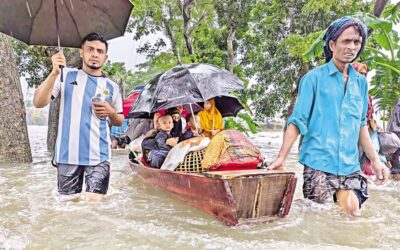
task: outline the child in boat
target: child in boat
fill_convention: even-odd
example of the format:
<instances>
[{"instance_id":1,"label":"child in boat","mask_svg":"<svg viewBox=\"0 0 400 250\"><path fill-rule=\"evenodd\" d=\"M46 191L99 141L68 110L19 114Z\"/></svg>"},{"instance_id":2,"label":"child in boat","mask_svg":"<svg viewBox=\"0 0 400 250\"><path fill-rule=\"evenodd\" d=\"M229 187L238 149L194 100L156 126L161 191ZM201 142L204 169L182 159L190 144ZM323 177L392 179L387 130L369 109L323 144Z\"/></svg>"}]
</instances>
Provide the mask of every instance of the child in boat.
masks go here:
<instances>
[{"instance_id":1,"label":"child in boat","mask_svg":"<svg viewBox=\"0 0 400 250\"><path fill-rule=\"evenodd\" d=\"M180 142L194 137L201 137L203 136L200 130L200 119L198 115L196 114L192 115L191 113L187 115L186 120L189 127L186 130L180 137L179 140Z\"/></svg>"},{"instance_id":2,"label":"child in boat","mask_svg":"<svg viewBox=\"0 0 400 250\"><path fill-rule=\"evenodd\" d=\"M173 127L173 121L171 115L163 115L158 118L157 121L159 127L159 131L157 133L155 137L155 141L154 148L149 151L148 157L148 161L152 168L160 168L162 165L171 148L177 144L178 140L177 138L173 138L170 133Z\"/></svg>"}]
</instances>

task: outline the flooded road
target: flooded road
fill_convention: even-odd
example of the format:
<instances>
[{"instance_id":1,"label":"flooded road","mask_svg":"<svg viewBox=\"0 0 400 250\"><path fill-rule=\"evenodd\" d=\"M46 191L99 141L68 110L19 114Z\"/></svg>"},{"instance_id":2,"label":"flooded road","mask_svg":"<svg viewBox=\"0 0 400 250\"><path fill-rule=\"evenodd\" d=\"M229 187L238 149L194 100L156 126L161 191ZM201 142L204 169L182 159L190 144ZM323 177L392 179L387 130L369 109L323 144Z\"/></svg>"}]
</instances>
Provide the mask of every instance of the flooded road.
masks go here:
<instances>
[{"instance_id":1,"label":"flooded road","mask_svg":"<svg viewBox=\"0 0 400 250\"><path fill-rule=\"evenodd\" d=\"M130 170L126 152L114 152L111 167L111 180L108 198L105 202L96 203L83 201L75 202L60 201L56 194L56 170L50 163L50 156L46 151L46 127L31 126L29 130L34 162L26 165L0 165L0 249L295 249L348 249L359 248L382 249L399 249L400 235L400 183L390 182L383 187L370 187L370 197L363 207L362 216L357 218L349 218L341 216L337 208L332 203L322 207L303 200L301 190L302 185L301 166L297 162L296 150L292 150L287 166L287 170L295 171L299 178L293 204L288 217L271 223L250 226L228 227L210 215L186 204L166 193L158 190L146 184ZM262 132L251 138L254 143L261 148L269 163L277 155L282 139L281 132Z\"/></svg>"}]
</instances>

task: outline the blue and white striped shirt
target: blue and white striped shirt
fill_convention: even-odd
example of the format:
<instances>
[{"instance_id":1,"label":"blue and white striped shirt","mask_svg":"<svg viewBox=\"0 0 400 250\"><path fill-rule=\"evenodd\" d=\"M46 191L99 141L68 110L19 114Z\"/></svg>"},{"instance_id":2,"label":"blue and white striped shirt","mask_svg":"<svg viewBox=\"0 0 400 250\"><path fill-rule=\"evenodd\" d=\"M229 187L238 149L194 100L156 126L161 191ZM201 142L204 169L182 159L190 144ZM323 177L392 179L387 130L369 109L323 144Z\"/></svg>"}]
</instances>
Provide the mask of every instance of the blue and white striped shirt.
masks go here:
<instances>
[{"instance_id":1,"label":"blue and white striped shirt","mask_svg":"<svg viewBox=\"0 0 400 250\"><path fill-rule=\"evenodd\" d=\"M54 155L55 162L63 164L81 165L88 166L96 165L104 161L111 159L110 134L110 130L108 124L108 117L100 119L92 112L91 98L99 93L107 94L106 99L116 111L118 113L122 113L122 99L120 94L118 85L107 78L90 76L82 70L73 68L64 68L64 82L62 83L57 79L52 92L54 98L61 94L60 112L59 116L58 133Z\"/></svg>"}]
</instances>

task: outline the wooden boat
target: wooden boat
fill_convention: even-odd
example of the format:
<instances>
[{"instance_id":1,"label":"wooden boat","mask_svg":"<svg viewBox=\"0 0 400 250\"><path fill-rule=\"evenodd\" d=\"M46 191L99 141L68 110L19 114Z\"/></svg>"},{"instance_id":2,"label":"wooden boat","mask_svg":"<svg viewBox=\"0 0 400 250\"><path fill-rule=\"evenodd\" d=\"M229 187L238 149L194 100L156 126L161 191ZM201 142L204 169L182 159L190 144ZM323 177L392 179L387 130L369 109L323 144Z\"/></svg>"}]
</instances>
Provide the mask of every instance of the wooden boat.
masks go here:
<instances>
[{"instance_id":1,"label":"wooden boat","mask_svg":"<svg viewBox=\"0 0 400 250\"><path fill-rule=\"evenodd\" d=\"M146 182L153 185L159 189L169 191L183 201L217 217L228 225L249 224L271 221L286 216L289 212L295 190L297 179L294 172L276 171L268 171L263 169L251 170L225 171L218 171L208 172L201 174L188 173L150 168L138 163L134 163L130 162L130 167Z\"/></svg>"}]
</instances>

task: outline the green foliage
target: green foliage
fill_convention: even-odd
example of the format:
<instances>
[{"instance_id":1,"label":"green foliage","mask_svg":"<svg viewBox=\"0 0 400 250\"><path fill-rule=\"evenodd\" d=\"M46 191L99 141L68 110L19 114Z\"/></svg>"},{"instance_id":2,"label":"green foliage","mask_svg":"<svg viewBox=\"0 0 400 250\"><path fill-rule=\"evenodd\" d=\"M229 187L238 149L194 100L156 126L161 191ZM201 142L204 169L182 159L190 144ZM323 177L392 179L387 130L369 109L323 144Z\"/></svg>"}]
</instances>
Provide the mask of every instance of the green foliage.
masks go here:
<instances>
[{"instance_id":1,"label":"green foliage","mask_svg":"<svg viewBox=\"0 0 400 250\"><path fill-rule=\"evenodd\" d=\"M387 6L383 14L383 17L386 19L390 19L393 24L397 24L400 23L400 2L399 2L395 5L393 5Z\"/></svg>"},{"instance_id":2,"label":"green foliage","mask_svg":"<svg viewBox=\"0 0 400 250\"><path fill-rule=\"evenodd\" d=\"M377 108L383 112L383 120L388 120L391 115L392 109L400 94L400 41L398 33L393 30L393 26L399 22L400 10L399 3L395 5L389 5L384 13L383 18L378 18L368 13L357 13L353 15L364 22L372 33L367 42L364 52L361 57L361 61L368 64L370 71L375 70L375 73L370 83L371 88L370 93L377 102ZM322 37L324 33L323 31L320 36L316 39L305 54L306 58L311 61L321 57L323 53L322 46Z\"/></svg>"},{"instance_id":3,"label":"green foliage","mask_svg":"<svg viewBox=\"0 0 400 250\"><path fill-rule=\"evenodd\" d=\"M225 120L225 129L234 129L246 133L246 135L249 135L249 132L255 134L253 133L257 133L259 126L252 118L249 114L245 113L239 113L236 118L234 118L230 117Z\"/></svg>"},{"instance_id":4,"label":"green foliage","mask_svg":"<svg viewBox=\"0 0 400 250\"><path fill-rule=\"evenodd\" d=\"M125 66L123 62L114 62L112 63L108 61L104 66L102 70L103 72L106 76L114 81L119 84L120 88L121 88L123 97L129 93L135 87L139 85L143 85L143 83L141 84L136 81L135 82L135 77L133 73L130 71L126 70Z\"/></svg>"},{"instance_id":5,"label":"green foliage","mask_svg":"<svg viewBox=\"0 0 400 250\"><path fill-rule=\"evenodd\" d=\"M17 63L20 76L25 77L27 81L29 87L35 87L41 84L46 78L52 70L51 56L58 51L56 47L34 46L29 46L15 39L14 38L13 43L14 52L16 57L16 63ZM79 50L77 49L64 48L64 54L66 58L68 66L78 67L81 63L79 55Z\"/></svg>"},{"instance_id":6,"label":"green foliage","mask_svg":"<svg viewBox=\"0 0 400 250\"><path fill-rule=\"evenodd\" d=\"M254 6L256 1L201 1L203 0L194 1L190 8L190 13L191 19L189 24L190 36L194 49L194 55L189 55L183 37L184 30L182 12L179 4L175 1L157 1L133 1L137 9L132 15L133 22L131 24L130 28L135 31L135 40L139 38L156 31L161 31L164 35L162 39L166 45L168 42L172 49L165 51L165 46L158 46L163 43L159 40L150 42L145 44L136 51L147 56L148 61L142 64L138 65L139 71L134 73L134 81L145 83L156 75L178 65L178 55L183 63L199 62L212 64L223 68L227 68L227 41L228 31L230 27L234 26L236 30L236 38L233 44L235 48L239 48L241 36L247 31L249 23L248 22L251 13L250 9ZM235 94L248 111L250 111L249 103L250 96L248 87L245 90ZM244 80L247 86L249 82L242 66L236 65L234 68L234 73Z\"/></svg>"}]
</instances>

